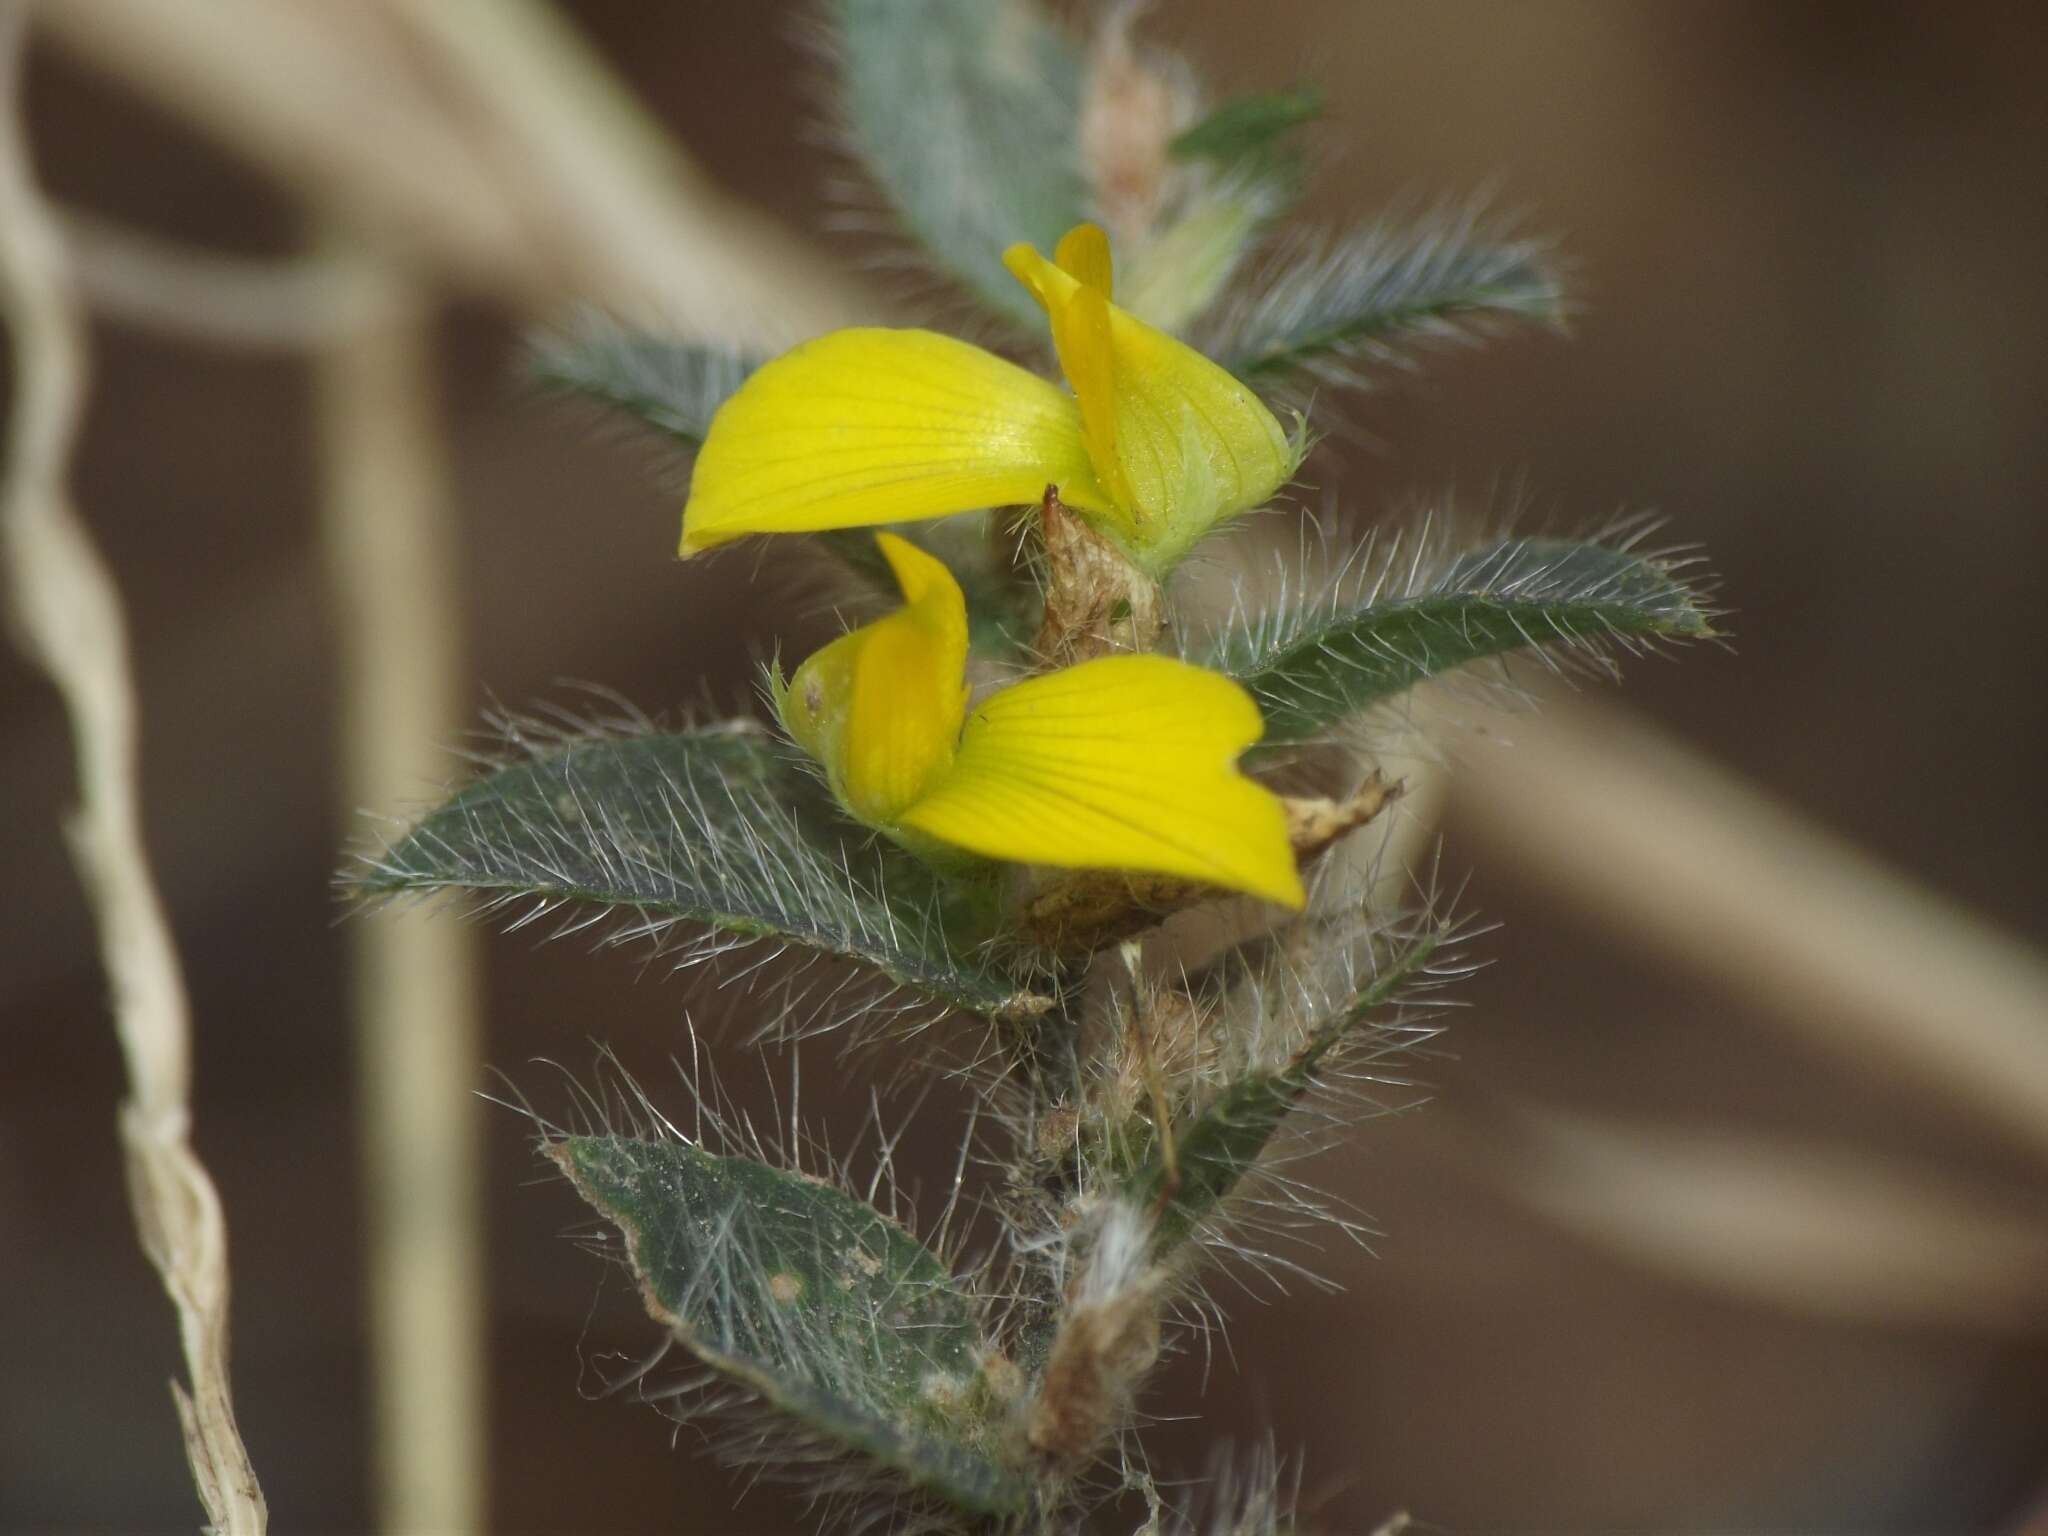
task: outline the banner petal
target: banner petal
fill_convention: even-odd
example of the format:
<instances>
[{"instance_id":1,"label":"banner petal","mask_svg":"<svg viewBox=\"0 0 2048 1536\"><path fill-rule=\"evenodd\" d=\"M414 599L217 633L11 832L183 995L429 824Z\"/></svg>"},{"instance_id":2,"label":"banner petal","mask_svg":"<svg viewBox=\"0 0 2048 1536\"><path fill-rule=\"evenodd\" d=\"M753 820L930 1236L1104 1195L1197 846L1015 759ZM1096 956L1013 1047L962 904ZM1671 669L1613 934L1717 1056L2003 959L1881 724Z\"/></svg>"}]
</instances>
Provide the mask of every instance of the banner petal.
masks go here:
<instances>
[{"instance_id":1,"label":"banner petal","mask_svg":"<svg viewBox=\"0 0 2048 1536\"><path fill-rule=\"evenodd\" d=\"M1091 468L1076 402L1056 385L968 343L921 329L853 328L817 337L757 369L716 414L696 462L680 540L683 556L746 534L813 531L937 517L981 507L1034 504L1050 482L1068 504L1086 510L1113 511Z\"/></svg>"}]
</instances>

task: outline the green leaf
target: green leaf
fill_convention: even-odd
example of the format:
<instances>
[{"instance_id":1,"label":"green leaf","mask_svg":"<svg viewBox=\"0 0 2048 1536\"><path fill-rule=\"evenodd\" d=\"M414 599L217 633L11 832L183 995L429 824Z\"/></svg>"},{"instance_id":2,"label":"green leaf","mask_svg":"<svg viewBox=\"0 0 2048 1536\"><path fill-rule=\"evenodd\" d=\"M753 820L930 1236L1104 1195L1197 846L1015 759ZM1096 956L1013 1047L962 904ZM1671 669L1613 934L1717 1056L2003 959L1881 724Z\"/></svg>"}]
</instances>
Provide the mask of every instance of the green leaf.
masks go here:
<instances>
[{"instance_id":1,"label":"green leaf","mask_svg":"<svg viewBox=\"0 0 2048 1536\"><path fill-rule=\"evenodd\" d=\"M1025 1017L1047 1006L974 948L953 938L950 926L972 917L977 888L943 880L921 862L840 816L815 778L772 738L750 723L681 733L580 739L488 773L423 818L376 858L356 882L368 894L455 889L475 892L527 920L566 901L626 909L628 937L658 936L677 923L705 924L713 933L695 952L717 952L737 940L768 940L867 964L913 993L988 1016Z\"/></svg>"},{"instance_id":2,"label":"green leaf","mask_svg":"<svg viewBox=\"0 0 2048 1536\"><path fill-rule=\"evenodd\" d=\"M1565 313L1562 284L1545 245L1537 241L1492 237L1471 214L1427 220L1408 228L1377 224L1331 242L1310 244L1274 268L1255 292L1229 309L1201 339L1202 349L1246 381L1263 386L1287 383L1363 386L1366 367L1398 364L1417 346L1477 340L1517 320L1559 326Z\"/></svg>"},{"instance_id":3,"label":"green leaf","mask_svg":"<svg viewBox=\"0 0 2048 1536\"><path fill-rule=\"evenodd\" d=\"M529 345L528 370L532 379L544 389L589 400L656 429L688 453L700 447L714 413L758 363L733 351L690 345L591 318L569 332L538 337Z\"/></svg>"},{"instance_id":4,"label":"green leaf","mask_svg":"<svg viewBox=\"0 0 2048 1536\"><path fill-rule=\"evenodd\" d=\"M1228 284L1255 240L1292 198L1291 184L1258 174L1212 175L1196 188L1159 233L1136 248L1122 265L1117 280L1118 302L1134 314L1169 333L1182 334Z\"/></svg>"},{"instance_id":5,"label":"green leaf","mask_svg":"<svg viewBox=\"0 0 2048 1536\"><path fill-rule=\"evenodd\" d=\"M1084 69L1077 44L1030 0L835 0L831 7L846 135L852 148L933 262L996 312L1041 336L1044 313L1001 263L1002 250L1021 240L1049 252L1065 231L1088 217L1090 197L1076 145Z\"/></svg>"},{"instance_id":6,"label":"green leaf","mask_svg":"<svg viewBox=\"0 0 2048 1536\"><path fill-rule=\"evenodd\" d=\"M1289 136L1320 111L1320 95L1312 89L1240 98L1225 103L1169 144L1168 153L1188 166L1187 189L1156 232L1119 259L1118 301L1143 319L1175 334L1185 333L1231 281L1247 253L1277 217L1297 200L1306 179L1306 158Z\"/></svg>"},{"instance_id":7,"label":"green leaf","mask_svg":"<svg viewBox=\"0 0 2048 1536\"><path fill-rule=\"evenodd\" d=\"M1313 87L1299 87L1288 91L1251 95L1227 100L1170 142L1167 152L1176 159L1209 161L1229 165L1262 158L1282 146L1291 133L1320 116L1322 104L1321 92Z\"/></svg>"},{"instance_id":8,"label":"green leaf","mask_svg":"<svg viewBox=\"0 0 2048 1536\"><path fill-rule=\"evenodd\" d=\"M894 1473L912 1486L974 1515L1019 1515L1030 1501L1027 1482L998 1460L1003 1403L987 1382L980 1308L935 1255L875 1209L825 1183L746 1158L717 1156L681 1141L585 1135L551 1141L545 1149L584 1199L620 1229L648 1311L713 1371L739 1384L819 1440Z\"/></svg>"},{"instance_id":9,"label":"green leaf","mask_svg":"<svg viewBox=\"0 0 2048 1536\"><path fill-rule=\"evenodd\" d=\"M1290 1114L1322 1080L1334 1054L1364 1037L1379 1032L1383 1049L1399 1050L1413 1043L1414 1026L1387 1028L1378 1017L1430 974L1432 965L1455 935L1456 925L1427 915L1412 930L1394 937L1383 954L1370 956L1365 979L1336 988L1312 987L1279 966L1250 984L1283 1001L1278 1005L1297 1017L1293 1048L1274 1060L1246 1064L1198 1110L1175 1124L1174 1166L1170 1169L1155 1135L1142 1135L1126 1191L1134 1201L1160 1206L1153 1242L1161 1256L1190 1239L1228 1196L1254 1170Z\"/></svg>"},{"instance_id":10,"label":"green leaf","mask_svg":"<svg viewBox=\"0 0 2048 1536\"><path fill-rule=\"evenodd\" d=\"M1279 609L1232 625L1207 662L1234 677L1254 695L1265 717L1267 745L1303 740L1437 675L1480 659L1525 649L1600 658L1608 648L1636 649L1656 641L1711 637L1714 632L1699 592L1670 563L1609 544L1529 538L1506 540L1463 555L1416 590L1390 597L1382 595L1382 580L1339 579L1325 598Z\"/></svg>"}]
</instances>

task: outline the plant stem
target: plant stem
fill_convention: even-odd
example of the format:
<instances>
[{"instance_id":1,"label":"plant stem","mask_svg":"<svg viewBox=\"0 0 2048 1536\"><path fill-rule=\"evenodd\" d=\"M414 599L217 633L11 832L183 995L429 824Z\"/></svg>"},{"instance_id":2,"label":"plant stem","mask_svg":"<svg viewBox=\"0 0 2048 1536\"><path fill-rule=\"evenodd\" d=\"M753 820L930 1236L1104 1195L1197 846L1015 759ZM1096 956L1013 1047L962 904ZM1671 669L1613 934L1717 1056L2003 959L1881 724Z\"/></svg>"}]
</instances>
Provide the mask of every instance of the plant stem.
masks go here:
<instances>
[{"instance_id":1,"label":"plant stem","mask_svg":"<svg viewBox=\"0 0 2048 1536\"><path fill-rule=\"evenodd\" d=\"M0 6L0 280L13 360L13 400L0 505L0 538L19 643L51 677L69 713L78 764L80 806L69 824L73 854L97 923L130 1090L118 1119L139 1239L176 1307L189 1386L171 1383L193 1476L211 1527L230 1536L261 1536L268 1522L265 1502L236 1424L227 1368L229 1283L224 1219L216 1189L190 1145L190 1017L180 966L144 848L139 809L136 707L120 596L71 502L65 480L87 377L82 325L55 219L35 184L19 114L25 6Z\"/></svg>"},{"instance_id":2,"label":"plant stem","mask_svg":"<svg viewBox=\"0 0 2048 1536\"><path fill-rule=\"evenodd\" d=\"M1549 691L1542 712L1499 720L1490 728L1514 747L1467 753L1454 779L1456 817L1491 844L1491 861L1543 872L1556 893L1598 919L1757 1003L1785 1023L1862 1064L1888 1068L1945 1094L1976 1123L2002 1130L2011 1142L2048 1157L2048 964L2036 953L1623 712Z\"/></svg>"},{"instance_id":3,"label":"plant stem","mask_svg":"<svg viewBox=\"0 0 2048 1536\"><path fill-rule=\"evenodd\" d=\"M415 914L372 910L355 920L355 998L374 1392L373 1458L380 1528L390 1532L483 1530L485 1523L485 1277L478 1111L473 1092L480 1057L475 930L454 920L418 921ZM466 708L457 532L439 417L428 297L385 254L343 250L336 259L357 268L360 287L382 292L373 317L317 354L315 399L321 442L323 527L342 674L343 811L417 801L456 768L446 745L459 735Z\"/></svg>"}]
</instances>

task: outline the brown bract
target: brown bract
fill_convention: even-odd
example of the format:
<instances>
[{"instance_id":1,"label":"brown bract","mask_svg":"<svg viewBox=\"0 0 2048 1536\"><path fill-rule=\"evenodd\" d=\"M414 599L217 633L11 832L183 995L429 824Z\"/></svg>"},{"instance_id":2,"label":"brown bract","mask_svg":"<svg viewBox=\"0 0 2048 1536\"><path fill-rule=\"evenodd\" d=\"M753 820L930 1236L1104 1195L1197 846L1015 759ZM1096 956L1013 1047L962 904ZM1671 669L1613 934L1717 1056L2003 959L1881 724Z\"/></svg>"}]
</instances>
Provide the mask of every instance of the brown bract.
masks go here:
<instances>
[{"instance_id":1,"label":"brown bract","mask_svg":"<svg viewBox=\"0 0 2048 1536\"><path fill-rule=\"evenodd\" d=\"M1034 647L1048 668L1063 667L1116 651L1151 651L1163 628L1162 596L1158 584L1139 570L1110 542L1073 514L1060 499L1057 486L1047 485L1042 499L1040 525L1046 564L1046 605Z\"/></svg>"},{"instance_id":2,"label":"brown bract","mask_svg":"<svg viewBox=\"0 0 2048 1536\"><path fill-rule=\"evenodd\" d=\"M1322 797L1281 797L1288 819L1290 840L1298 861L1304 864L1322 854L1344 836L1375 819L1385 807L1405 793L1405 780L1389 780L1375 770L1361 787L1341 800Z\"/></svg>"},{"instance_id":3,"label":"brown bract","mask_svg":"<svg viewBox=\"0 0 2048 1536\"><path fill-rule=\"evenodd\" d=\"M1132 23L1141 6L1125 4L1110 7L1089 51L1087 86L1078 128L1082 157L1099 215L1117 241L1136 241L1154 229L1168 196L1174 168L1167 147L1189 117L1189 105L1173 80L1134 46Z\"/></svg>"},{"instance_id":4,"label":"brown bract","mask_svg":"<svg viewBox=\"0 0 2048 1536\"><path fill-rule=\"evenodd\" d=\"M1070 1473L1086 1465L1125 1416L1140 1379L1158 1358L1160 1344L1159 1303L1162 1275L1155 1272L1100 1300L1076 1304L1060 1327L1024 1426L1029 1447L1060 1473Z\"/></svg>"}]
</instances>

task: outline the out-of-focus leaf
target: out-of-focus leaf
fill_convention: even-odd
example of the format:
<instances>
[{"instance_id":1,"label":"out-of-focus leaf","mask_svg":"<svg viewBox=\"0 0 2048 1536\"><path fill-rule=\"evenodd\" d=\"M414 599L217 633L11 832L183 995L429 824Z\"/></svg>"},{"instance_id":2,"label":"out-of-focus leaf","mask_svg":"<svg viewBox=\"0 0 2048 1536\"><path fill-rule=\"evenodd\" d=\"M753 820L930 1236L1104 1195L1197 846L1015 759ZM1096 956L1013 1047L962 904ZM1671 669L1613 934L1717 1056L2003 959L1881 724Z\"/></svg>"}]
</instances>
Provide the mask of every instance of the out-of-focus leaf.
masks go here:
<instances>
[{"instance_id":1,"label":"out-of-focus leaf","mask_svg":"<svg viewBox=\"0 0 2048 1536\"><path fill-rule=\"evenodd\" d=\"M692 454L701 444L714 413L755 367L758 361L728 350L695 346L591 319L571 331L535 338L529 349L529 374L542 388L591 401L657 430L675 445Z\"/></svg>"},{"instance_id":2,"label":"out-of-focus leaf","mask_svg":"<svg viewBox=\"0 0 2048 1536\"><path fill-rule=\"evenodd\" d=\"M1002 265L1001 251L1020 240L1050 251L1067 229L1089 217L1089 192L1076 147L1084 67L1079 47L1032 0L835 0L830 8L841 87L841 110L851 147L932 260L990 308L1038 336L1045 320L1035 301Z\"/></svg>"},{"instance_id":3,"label":"out-of-focus leaf","mask_svg":"<svg viewBox=\"0 0 2048 1536\"><path fill-rule=\"evenodd\" d=\"M1119 299L1134 313L1169 332L1183 333L1214 303L1273 220L1296 202L1306 178L1306 157L1292 138L1292 132L1318 115L1321 97L1310 88L1296 91L1239 98L1226 102L1168 144L1169 156L1183 164L1182 178L1191 182L1161 228L1129 254L1118 276Z\"/></svg>"},{"instance_id":4,"label":"out-of-focus leaf","mask_svg":"<svg viewBox=\"0 0 2048 1536\"><path fill-rule=\"evenodd\" d=\"M1169 144L1169 154L1180 160L1204 160L1232 166L1271 155L1299 128L1316 119L1322 110L1321 92L1310 86L1287 91L1252 95L1227 100Z\"/></svg>"},{"instance_id":5,"label":"out-of-focus leaf","mask_svg":"<svg viewBox=\"0 0 2048 1536\"><path fill-rule=\"evenodd\" d=\"M1297 251L1274 267L1197 338L1205 351L1246 381L1258 386L1363 385L1371 368L1401 364L1416 348L1480 339L1515 321L1559 325L1565 312L1562 282L1542 242L1493 236L1471 215L1426 220L1406 228L1382 223Z\"/></svg>"}]
</instances>

